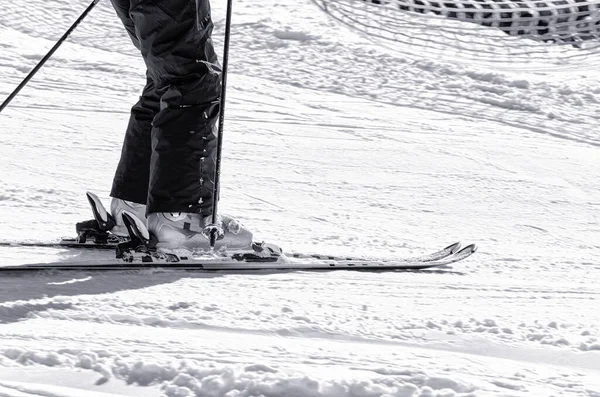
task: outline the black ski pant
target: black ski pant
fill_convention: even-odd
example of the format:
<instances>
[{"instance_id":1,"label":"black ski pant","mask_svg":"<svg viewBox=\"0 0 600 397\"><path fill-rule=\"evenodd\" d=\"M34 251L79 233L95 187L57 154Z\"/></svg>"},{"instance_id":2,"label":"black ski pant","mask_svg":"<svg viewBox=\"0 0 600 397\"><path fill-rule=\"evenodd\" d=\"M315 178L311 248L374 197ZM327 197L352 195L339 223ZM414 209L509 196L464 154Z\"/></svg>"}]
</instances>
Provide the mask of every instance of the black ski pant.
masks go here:
<instances>
[{"instance_id":1,"label":"black ski pant","mask_svg":"<svg viewBox=\"0 0 600 397\"><path fill-rule=\"evenodd\" d=\"M211 215L216 151L216 123L218 116L221 85L221 71L211 38L213 25L211 20L209 0L111 0L118 16L122 21L135 46L141 53L147 68L147 81L139 101L133 106L111 192L112 197L147 204L147 213L160 212L190 212Z\"/></svg>"}]
</instances>

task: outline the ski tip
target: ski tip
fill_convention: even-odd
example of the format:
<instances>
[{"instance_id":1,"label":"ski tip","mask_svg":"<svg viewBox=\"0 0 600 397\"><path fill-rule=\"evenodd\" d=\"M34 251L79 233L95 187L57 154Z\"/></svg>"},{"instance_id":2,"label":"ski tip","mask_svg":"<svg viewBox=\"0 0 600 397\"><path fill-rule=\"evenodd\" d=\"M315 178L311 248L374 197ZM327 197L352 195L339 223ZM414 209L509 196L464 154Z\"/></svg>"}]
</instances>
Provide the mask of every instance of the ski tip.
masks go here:
<instances>
[{"instance_id":1,"label":"ski tip","mask_svg":"<svg viewBox=\"0 0 600 397\"><path fill-rule=\"evenodd\" d=\"M460 253L467 253L471 254L476 252L478 248L476 244L471 244L465 247L460 250Z\"/></svg>"},{"instance_id":2,"label":"ski tip","mask_svg":"<svg viewBox=\"0 0 600 397\"><path fill-rule=\"evenodd\" d=\"M445 251L449 251L454 254L455 253L459 251L461 247L461 243L459 242L455 242L457 243L452 244L442 250Z\"/></svg>"}]
</instances>

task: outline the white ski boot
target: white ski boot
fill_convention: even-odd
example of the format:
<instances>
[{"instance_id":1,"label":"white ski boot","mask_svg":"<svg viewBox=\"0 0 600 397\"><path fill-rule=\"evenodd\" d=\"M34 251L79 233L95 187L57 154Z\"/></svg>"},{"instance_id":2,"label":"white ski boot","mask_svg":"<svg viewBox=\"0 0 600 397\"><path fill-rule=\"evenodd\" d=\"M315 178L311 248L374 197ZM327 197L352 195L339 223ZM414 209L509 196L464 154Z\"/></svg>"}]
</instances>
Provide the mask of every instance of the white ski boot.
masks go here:
<instances>
[{"instance_id":1,"label":"white ski boot","mask_svg":"<svg viewBox=\"0 0 600 397\"><path fill-rule=\"evenodd\" d=\"M220 234L215 246L215 250L211 250L209 241L205 234L207 230L204 226L207 221L200 214L180 213L175 214L165 213L149 214L148 223L153 229L152 233L141 220L126 210L122 215L123 222L129 233L129 240L118 244L115 255L126 262L169 263L191 260L195 257L206 255L210 258L220 257L238 261L251 262L274 262L279 260L283 255L281 248L273 244L252 242L252 234L231 217L225 216L220 217L219 225L216 227Z\"/></svg>"},{"instance_id":2,"label":"white ski boot","mask_svg":"<svg viewBox=\"0 0 600 397\"><path fill-rule=\"evenodd\" d=\"M211 251L209 238L206 234L206 227L211 223L211 218L195 213L152 213L148 216L147 225L149 230L157 240L157 248L173 249L184 248L196 251ZM253 236L251 232L232 217L225 215L221 215L216 226L218 231L218 238L214 250L235 251L253 249Z\"/></svg>"}]
</instances>

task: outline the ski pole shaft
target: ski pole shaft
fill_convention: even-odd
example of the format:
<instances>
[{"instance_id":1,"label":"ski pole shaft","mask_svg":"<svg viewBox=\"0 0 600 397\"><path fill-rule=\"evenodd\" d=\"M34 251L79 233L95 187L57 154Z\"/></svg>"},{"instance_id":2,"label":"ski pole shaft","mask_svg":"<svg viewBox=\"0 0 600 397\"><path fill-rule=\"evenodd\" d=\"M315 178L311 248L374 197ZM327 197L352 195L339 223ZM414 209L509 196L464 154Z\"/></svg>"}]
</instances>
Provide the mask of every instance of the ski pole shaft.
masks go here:
<instances>
[{"instance_id":1,"label":"ski pole shaft","mask_svg":"<svg viewBox=\"0 0 600 397\"><path fill-rule=\"evenodd\" d=\"M217 148L214 181L213 192L212 215L212 226L217 224L218 199L220 188L221 156L223 137L224 120L225 110L227 77L229 53L229 48L231 28L232 10L233 0L227 0L226 24L224 44L223 66L222 75L222 82L220 102L220 111L218 123ZM216 243L218 231L216 228L213 228L210 235L210 245L213 249Z\"/></svg>"},{"instance_id":2,"label":"ski pole shaft","mask_svg":"<svg viewBox=\"0 0 600 397\"><path fill-rule=\"evenodd\" d=\"M19 85L8 97L0 106L0 112L4 109L21 90L31 79L62 44L72 32L87 15L94 7L100 0L94 0L73 24L65 33L46 55L35 67Z\"/></svg>"}]
</instances>

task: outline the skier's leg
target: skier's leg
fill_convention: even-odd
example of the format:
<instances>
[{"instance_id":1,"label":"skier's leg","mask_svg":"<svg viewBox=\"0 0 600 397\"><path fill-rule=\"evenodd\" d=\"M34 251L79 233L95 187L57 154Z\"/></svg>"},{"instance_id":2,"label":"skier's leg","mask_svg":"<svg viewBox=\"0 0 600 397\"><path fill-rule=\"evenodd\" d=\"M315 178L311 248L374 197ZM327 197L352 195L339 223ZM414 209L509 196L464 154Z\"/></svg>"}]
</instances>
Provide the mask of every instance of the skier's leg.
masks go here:
<instances>
[{"instance_id":1,"label":"skier's leg","mask_svg":"<svg viewBox=\"0 0 600 397\"><path fill-rule=\"evenodd\" d=\"M161 230L181 229L187 237L202 232L206 217L211 216L216 152L216 125L221 87L221 72L211 39L212 25L208 0L170 0L167 7L160 1L132 0L131 16L149 74L163 94L160 99L160 110L152 122L152 148L148 200L148 226L160 239L170 233L162 234ZM246 246L252 235L248 232L238 235ZM226 222L233 225L231 231L236 231L235 222Z\"/></svg>"},{"instance_id":2,"label":"skier's leg","mask_svg":"<svg viewBox=\"0 0 600 397\"><path fill-rule=\"evenodd\" d=\"M152 121L159 110L159 94L152 79L148 78L146 85L139 100L132 108L129 123L125 135L120 160L115 173L111 194L113 198L131 201L136 203L145 204L148 196L148 186L150 169Z\"/></svg>"},{"instance_id":3,"label":"skier's leg","mask_svg":"<svg viewBox=\"0 0 600 397\"><path fill-rule=\"evenodd\" d=\"M121 157L114 176L112 189L110 194L113 198L111 205L111 213L117 223L112 232L118 235L127 235L126 230L122 221L122 212L127 211L145 220L146 204L148 192L148 187L151 151L151 139L152 121L158 112L160 96L152 79L147 77L146 85L139 100L132 108L131 113L122 148ZM121 20L135 47L140 49L140 44L135 32L135 26L133 20L129 17L130 0L111 0L117 15Z\"/></svg>"},{"instance_id":4,"label":"skier's leg","mask_svg":"<svg viewBox=\"0 0 600 397\"><path fill-rule=\"evenodd\" d=\"M112 234L127 236L127 230L123 222L122 215L123 211L129 212L145 222L146 218L146 203L148 192L148 188L151 152L151 139L152 121L159 110L159 95L152 80L148 78L147 83L138 102L132 107L129 123L125 135L120 158L114 177L110 195L112 199L111 206L111 214L116 222L116 226L111 230Z\"/></svg>"},{"instance_id":5,"label":"skier's leg","mask_svg":"<svg viewBox=\"0 0 600 397\"><path fill-rule=\"evenodd\" d=\"M132 0L131 16L134 22L142 53L151 78L156 82L158 88L166 91L160 101L160 111L153 120L152 141L152 152L148 201L148 212L185 212L210 214L212 199L211 195L214 164L215 133L214 128L218 113L218 101L220 94L221 72L210 36L212 29L208 0L170 0L167 8L161 2Z\"/></svg>"}]
</instances>

